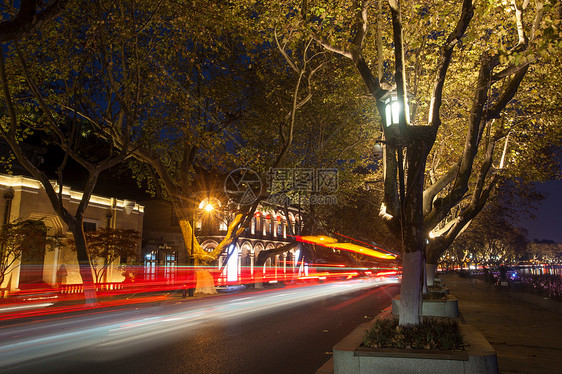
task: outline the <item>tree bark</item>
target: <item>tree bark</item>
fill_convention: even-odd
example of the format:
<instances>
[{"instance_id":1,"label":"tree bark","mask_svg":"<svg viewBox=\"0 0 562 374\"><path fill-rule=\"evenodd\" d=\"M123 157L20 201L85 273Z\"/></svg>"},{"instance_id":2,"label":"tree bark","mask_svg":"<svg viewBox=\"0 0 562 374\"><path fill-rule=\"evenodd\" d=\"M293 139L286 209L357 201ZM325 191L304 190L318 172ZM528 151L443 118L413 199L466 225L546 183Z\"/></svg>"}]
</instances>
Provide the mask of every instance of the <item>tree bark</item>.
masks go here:
<instances>
[{"instance_id":1,"label":"tree bark","mask_svg":"<svg viewBox=\"0 0 562 374\"><path fill-rule=\"evenodd\" d=\"M399 326L419 325L421 315L424 256L425 250L425 236L423 230L423 187L425 166L428 149L425 138L420 136L409 142L407 150L407 176L405 201L400 201L403 206L403 276L401 288L401 302Z\"/></svg>"},{"instance_id":2,"label":"tree bark","mask_svg":"<svg viewBox=\"0 0 562 374\"><path fill-rule=\"evenodd\" d=\"M92 268L88 254L86 244L85 236L82 224L82 218L74 219L74 222L66 222L70 229L73 235L77 253L77 257L79 265L79 271L82 279L85 302L86 305L95 306L97 302L94 280L92 272Z\"/></svg>"},{"instance_id":3,"label":"tree bark","mask_svg":"<svg viewBox=\"0 0 562 374\"><path fill-rule=\"evenodd\" d=\"M415 251L413 252L407 252L403 253L402 277L400 296L401 301L399 315L399 326L416 326L420 324L421 320L422 297L421 292L421 283L423 260L422 251Z\"/></svg>"}]
</instances>

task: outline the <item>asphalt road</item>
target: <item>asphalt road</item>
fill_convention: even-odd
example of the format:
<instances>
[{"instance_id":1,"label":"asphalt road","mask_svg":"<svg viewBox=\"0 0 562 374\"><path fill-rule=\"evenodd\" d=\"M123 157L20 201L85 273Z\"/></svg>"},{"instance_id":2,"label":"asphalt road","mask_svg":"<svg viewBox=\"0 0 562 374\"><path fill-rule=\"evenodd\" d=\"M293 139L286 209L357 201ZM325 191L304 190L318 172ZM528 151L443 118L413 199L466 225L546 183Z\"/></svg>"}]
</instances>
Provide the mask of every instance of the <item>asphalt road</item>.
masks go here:
<instances>
[{"instance_id":1,"label":"asphalt road","mask_svg":"<svg viewBox=\"0 0 562 374\"><path fill-rule=\"evenodd\" d=\"M192 313L189 320L199 319L199 323L188 329L178 328L169 321L182 318L176 312L185 305L179 303L161 307L149 317L143 317L141 324L134 314L123 317L117 328L111 327L116 316L102 316L91 320L92 325L109 326L110 330L124 330L136 339L97 337L95 330L84 330L81 340L98 340L94 346L83 347L76 337L70 336L68 344L74 346L38 359L33 358L7 368L0 368L0 372L15 373L75 373L80 374L119 373L279 373L313 373L331 357L332 347L359 324L369 320L390 304L392 296L399 293L398 285L384 285L345 292L340 290L334 297L327 288L321 296L304 295L302 300L293 291L277 290L255 294L239 294L191 302L190 306L200 305L205 308L203 312ZM148 320L151 324L167 339L155 338L154 333L144 325ZM31 349L42 349L40 344L52 344L40 337ZM59 330L71 331L72 329L58 326ZM166 320L158 319L161 315L166 315ZM242 304L248 304L247 309L242 308Z\"/></svg>"}]
</instances>

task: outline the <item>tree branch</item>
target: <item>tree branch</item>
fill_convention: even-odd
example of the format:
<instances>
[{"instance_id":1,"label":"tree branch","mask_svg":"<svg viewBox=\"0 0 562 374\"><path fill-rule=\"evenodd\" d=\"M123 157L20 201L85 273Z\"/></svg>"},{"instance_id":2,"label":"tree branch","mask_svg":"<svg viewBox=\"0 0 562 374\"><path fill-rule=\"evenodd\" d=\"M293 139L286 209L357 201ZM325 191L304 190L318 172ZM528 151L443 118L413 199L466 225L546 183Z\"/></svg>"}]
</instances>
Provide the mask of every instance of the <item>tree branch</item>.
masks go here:
<instances>
[{"instance_id":1,"label":"tree branch","mask_svg":"<svg viewBox=\"0 0 562 374\"><path fill-rule=\"evenodd\" d=\"M430 104L428 120L434 129L436 132L441 123L439 110L442 104L442 94L446 76L452 56L454 46L457 45L464 34L473 16L473 6L471 0L464 0L460 16L455 28L448 37L443 46L440 60L438 65L437 72Z\"/></svg>"},{"instance_id":2,"label":"tree branch","mask_svg":"<svg viewBox=\"0 0 562 374\"><path fill-rule=\"evenodd\" d=\"M358 50L361 50L367 33L368 25L367 13L367 9L370 3L370 0L364 0L360 5L358 0L354 0L354 7L357 11L356 17L357 21L354 25L355 33L352 43Z\"/></svg>"},{"instance_id":3,"label":"tree branch","mask_svg":"<svg viewBox=\"0 0 562 374\"><path fill-rule=\"evenodd\" d=\"M442 176L439 180L426 189L424 190L423 197L423 207L424 214L428 214L432 209L435 196L440 192L448 185L452 182L457 175L459 170L458 165L455 165L449 169L446 174Z\"/></svg>"},{"instance_id":4,"label":"tree branch","mask_svg":"<svg viewBox=\"0 0 562 374\"><path fill-rule=\"evenodd\" d=\"M56 0L50 5L38 13L37 8L38 3L42 3L42 1L32 0L21 0L20 10L13 19L0 23L0 42L4 42L18 40L24 37L46 21L60 14L67 2L67 0Z\"/></svg>"},{"instance_id":5,"label":"tree branch","mask_svg":"<svg viewBox=\"0 0 562 374\"><path fill-rule=\"evenodd\" d=\"M353 58L352 53L346 50L342 49L341 49L330 44L327 39L321 36L312 33L311 37L319 44L324 48L329 51L338 54L342 56L353 60Z\"/></svg>"}]
</instances>

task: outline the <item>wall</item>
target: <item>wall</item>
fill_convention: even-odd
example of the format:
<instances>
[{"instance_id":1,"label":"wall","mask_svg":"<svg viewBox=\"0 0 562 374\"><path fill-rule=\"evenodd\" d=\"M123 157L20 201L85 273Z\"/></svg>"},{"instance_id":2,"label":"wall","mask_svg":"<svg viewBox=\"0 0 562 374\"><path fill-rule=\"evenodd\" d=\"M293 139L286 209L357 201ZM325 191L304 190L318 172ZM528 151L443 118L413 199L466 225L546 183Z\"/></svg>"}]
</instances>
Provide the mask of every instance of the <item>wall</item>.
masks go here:
<instances>
[{"instance_id":1,"label":"wall","mask_svg":"<svg viewBox=\"0 0 562 374\"><path fill-rule=\"evenodd\" d=\"M42 186L37 180L21 176L0 175L0 210L2 223L28 219L42 219L48 228L47 237L72 237L67 226L56 214ZM134 229L142 235L144 210L143 206L131 201L93 195L83 217L86 226L95 224L97 228L107 227L129 229ZM42 282L54 287L57 283L81 283L81 278L78 271L76 253L67 247L54 247L46 250L42 270ZM66 186L62 186L63 204L65 208L74 213L83 194ZM13 291L19 289L20 269L16 268L6 279L0 287L9 287ZM107 281L116 282L123 279L119 271L109 270ZM139 240L137 252L140 258L141 252L141 241ZM10 208L8 195L13 195ZM58 186L53 182L56 191Z\"/></svg>"}]
</instances>

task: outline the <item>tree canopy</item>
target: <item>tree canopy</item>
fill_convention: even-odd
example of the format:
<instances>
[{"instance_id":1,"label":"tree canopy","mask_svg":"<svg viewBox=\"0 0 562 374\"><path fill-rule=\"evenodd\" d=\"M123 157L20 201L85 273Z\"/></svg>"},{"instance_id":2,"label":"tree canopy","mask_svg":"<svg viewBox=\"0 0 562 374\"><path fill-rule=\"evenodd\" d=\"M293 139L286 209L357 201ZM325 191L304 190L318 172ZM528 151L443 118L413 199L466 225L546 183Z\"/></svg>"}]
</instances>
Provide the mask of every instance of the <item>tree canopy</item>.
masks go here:
<instances>
[{"instance_id":1,"label":"tree canopy","mask_svg":"<svg viewBox=\"0 0 562 374\"><path fill-rule=\"evenodd\" d=\"M552 119L557 110L546 101L542 111L536 111L536 80L546 66L559 66L559 8L553 9L556 4L545 2L481 2L474 4L470 1L444 3L392 0L387 2L366 0L349 2L292 1L248 3L260 17L260 22L288 37L312 38L326 50L348 60L356 67L384 123L386 114L381 99L394 85L402 107L406 101L406 89L414 94L411 121L403 113L396 128L385 128L385 191L382 215L396 234L401 235L405 254L425 251L427 260L433 263L483 207L497 182L504 177L509 177L526 165L519 155L524 152L539 156L533 171L525 171L526 176L533 178L552 178L556 169L543 167L552 163L551 154L547 153L549 145L558 144L560 132ZM533 137L532 145L529 136L538 132L542 135Z\"/></svg>"}]
</instances>

